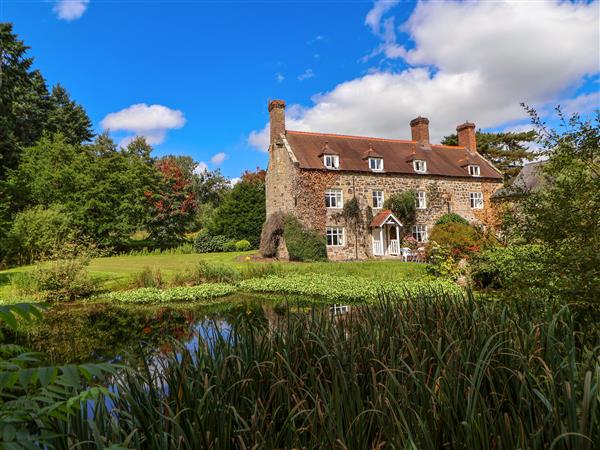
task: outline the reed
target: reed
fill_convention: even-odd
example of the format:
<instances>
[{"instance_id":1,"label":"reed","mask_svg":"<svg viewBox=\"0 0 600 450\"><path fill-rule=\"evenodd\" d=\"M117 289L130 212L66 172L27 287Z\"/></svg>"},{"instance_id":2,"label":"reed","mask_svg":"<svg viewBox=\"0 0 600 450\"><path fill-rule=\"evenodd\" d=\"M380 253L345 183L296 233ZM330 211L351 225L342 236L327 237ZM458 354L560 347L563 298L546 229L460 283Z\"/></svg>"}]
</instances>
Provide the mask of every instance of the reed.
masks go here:
<instances>
[{"instance_id":1,"label":"reed","mask_svg":"<svg viewBox=\"0 0 600 450\"><path fill-rule=\"evenodd\" d=\"M118 444L130 448L159 449L299 448L380 449L591 449L600 442L600 350L594 334L580 328L568 306L543 303L513 304L476 300L471 295L430 292L381 295L377 303L353 308L351 313L337 318L317 309L302 316L289 311L277 320L239 318L232 329L219 329L216 323L204 330L196 351L181 347L171 356L148 359L144 368L124 372L116 382L116 395L92 409L86 408L66 426L56 422L57 448L65 448L77 442L80 449L102 448Z\"/></svg>"}]
</instances>

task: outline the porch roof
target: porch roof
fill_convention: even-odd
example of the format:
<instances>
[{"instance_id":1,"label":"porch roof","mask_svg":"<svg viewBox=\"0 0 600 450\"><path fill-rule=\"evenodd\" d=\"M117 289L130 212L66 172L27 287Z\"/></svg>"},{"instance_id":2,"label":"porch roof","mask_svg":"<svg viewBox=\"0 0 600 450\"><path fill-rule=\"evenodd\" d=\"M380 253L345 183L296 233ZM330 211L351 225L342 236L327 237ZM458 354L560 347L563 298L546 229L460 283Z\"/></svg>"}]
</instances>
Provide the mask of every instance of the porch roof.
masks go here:
<instances>
[{"instance_id":1,"label":"porch roof","mask_svg":"<svg viewBox=\"0 0 600 450\"><path fill-rule=\"evenodd\" d=\"M399 226L403 226L402 225L399 220L393 215L392 211L388 210L382 210L373 218L369 226L372 228L379 228L387 223L392 222Z\"/></svg>"}]
</instances>

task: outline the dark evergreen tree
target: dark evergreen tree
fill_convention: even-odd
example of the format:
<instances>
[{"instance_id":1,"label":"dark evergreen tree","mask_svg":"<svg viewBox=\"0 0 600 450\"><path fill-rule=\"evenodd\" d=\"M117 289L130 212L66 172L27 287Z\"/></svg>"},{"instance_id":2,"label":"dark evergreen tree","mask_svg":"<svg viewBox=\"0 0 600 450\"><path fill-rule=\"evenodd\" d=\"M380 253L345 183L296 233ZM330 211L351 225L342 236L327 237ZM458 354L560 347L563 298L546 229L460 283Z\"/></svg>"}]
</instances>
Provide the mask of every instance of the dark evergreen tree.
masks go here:
<instances>
[{"instance_id":1,"label":"dark evergreen tree","mask_svg":"<svg viewBox=\"0 0 600 450\"><path fill-rule=\"evenodd\" d=\"M53 87L50 97L50 102L51 108L48 115L45 130L50 133L62 133L66 141L70 144L78 144L92 140L94 136L92 129L92 123L83 107L71 99L67 91L59 84Z\"/></svg>"},{"instance_id":2,"label":"dark evergreen tree","mask_svg":"<svg viewBox=\"0 0 600 450\"><path fill-rule=\"evenodd\" d=\"M503 173L505 182L513 178L521 169L524 163L532 160L536 157L536 153L529 148L529 144L536 140L536 131L489 133L476 131L477 151L495 165L495 167ZM443 138L442 144L447 145L458 145L458 139L456 134L452 134Z\"/></svg>"}]
</instances>

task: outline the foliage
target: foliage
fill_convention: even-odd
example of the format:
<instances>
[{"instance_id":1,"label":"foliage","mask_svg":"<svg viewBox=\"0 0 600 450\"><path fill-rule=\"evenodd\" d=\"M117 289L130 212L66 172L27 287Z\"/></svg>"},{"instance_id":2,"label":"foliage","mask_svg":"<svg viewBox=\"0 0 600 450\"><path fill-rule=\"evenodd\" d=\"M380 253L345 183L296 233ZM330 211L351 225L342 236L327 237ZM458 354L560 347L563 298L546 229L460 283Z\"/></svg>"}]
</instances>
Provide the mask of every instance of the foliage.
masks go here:
<instances>
[{"instance_id":1,"label":"foliage","mask_svg":"<svg viewBox=\"0 0 600 450\"><path fill-rule=\"evenodd\" d=\"M469 256L474 253L481 251L484 247L490 244L491 237L486 235L483 231L471 225L458 222L448 222L440 224L436 224L433 228L429 236L429 243L426 248L428 255L431 253L431 247L433 242L442 247L448 250L450 256L456 260Z\"/></svg>"},{"instance_id":2,"label":"foliage","mask_svg":"<svg viewBox=\"0 0 600 450\"><path fill-rule=\"evenodd\" d=\"M235 243L235 247L236 251L241 252L247 251L251 250L252 247L249 241L242 239L244 240L240 240Z\"/></svg>"},{"instance_id":3,"label":"foliage","mask_svg":"<svg viewBox=\"0 0 600 450\"><path fill-rule=\"evenodd\" d=\"M240 272L232 266L221 264L211 264L204 262L201 263L196 266L196 277L199 282L208 283L233 283L240 279Z\"/></svg>"},{"instance_id":4,"label":"foliage","mask_svg":"<svg viewBox=\"0 0 600 450\"><path fill-rule=\"evenodd\" d=\"M458 214L456 213L447 213L440 217L435 223L435 225L442 225L448 223L459 223L465 225L469 225L469 222L464 218Z\"/></svg>"},{"instance_id":5,"label":"foliage","mask_svg":"<svg viewBox=\"0 0 600 450\"><path fill-rule=\"evenodd\" d=\"M299 221L294 217L289 215L284 218L284 229L283 234L290 260L295 261L323 261L327 259L326 239L321 235L314 231L305 229Z\"/></svg>"},{"instance_id":6,"label":"foliage","mask_svg":"<svg viewBox=\"0 0 600 450\"><path fill-rule=\"evenodd\" d=\"M60 259L37 265L32 271L26 272L12 278L11 281L16 291L27 296L31 296L40 301L71 301L89 296L95 291L96 287L87 270L89 260L84 258L76 259Z\"/></svg>"},{"instance_id":7,"label":"foliage","mask_svg":"<svg viewBox=\"0 0 600 450\"><path fill-rule=\"evenodd\" d=\"M131 283L132 287L141 288L161 288L163 285L163 277L160 268L155 268L145 267L142 271L137 273L133 274Z\"/></svg>"},{"instance_id":8,"label":"foliage","mask_svg":"<svg viewBox=\"0 0 600 450\"><path fill-rule=\"evenodd\" d=\"M226 252L232 252L236 251L236 243L235 241L227 240L223 246L223 251Z\"/></svg>"},{"instance_id":9,"label":"foliage","mask_svg":"<svg viewBox=\"0 0 600 450\"><path fill-rule=\"evenodd\" d=\"M434 276L453 279L457 278L460 272L455 259L452 255L450 249L440 245L437 242L433 241L428 245L427 252L428 250L427 259L427 273Z\"/></svg>"},{"instance_id":10,"label":"foliage","mask_svg":"<svg viewBox=\"0 0 600 450\"><path fill-rule=\"evenodd\" d=\"M165 157L157 162L157 167L162 176L161 181L156 189L145 192L146 197L151 208L148 225L148 229L152 238L160 242L169 241L182 238L184 233L194 218L195 209L197 205L192 188L192 179L175 157Z\"/></svg>"},{"instance_id":11,"label":"foliage","mask_svg":"<svg viewBox=\"0 0 600 450\"><path fill-rule=\"evenodd\" d=\"M186 301L205 301L229 295L237 291L236 287L228 284L218 283L187 287L176 287L162 290L154 288L142 288L134 290L114 292L107 294L106 298L113 301L128 303L162 303Z\"/></svg>"},{"instance_id":12,"label":"foliage","mask_svg":"<svg viewBox=\"0 0 600 450\"><path fill-rule=\"evenodd\" d=\"M504 174L504 180L508 181L518 174L525 162L534 160L537 156L534 150L529 150L529 145L535 142L537 136L535 130L521 132L501 132L497 133L476 131L477 148L477 152L492 162L497 169ZM456 133L445 137L442 141L443 145L458 145L458 138Z\"/></svg>"},{"instance_id":13,"label":"foliage","mask_svg":"<svg viewBox=\"0 0 600 450\"><path fill-rule=\"evenodd\" d=\"M265 193L264 177L254 174L246 173L240 182L235 185L232 190L225 195L220 205L215 212L213 222L209 228L212 233L225 236L230 239L238 240L246 239L256 248L259 244L262 225L266 218Z\"/></svg>"},{"instance_id":14,"label":"foliage","mask_svg":"<svg viewBox=\"0 0 600 450\"><path fill-rule=\"evenodd\" d=\"M543 155L548 158L542 167L543 175L542 188L516 199L516 232L525 243L542 245L545 249L540 260L541 269L539 273L557 280L553 287L554 293L565 299L573 299L597 302L600 297L600 111L596 111L590 120L583 120L576 114L567 119L558 108L561 125L559 130L548 129L533 110L529 110L538 133Z\"/></svg>"},{"instance_id":15,"label":"foliage","mask_svg":"<svg viewBox=\"0 0 600 450\"><path fill-rule=\"evenodd\" d=\"M403 225L400 230L400 238L402 239L404 235L412 233L412 229L416 222L417 212L416 203L417 199L415 191L405 191L389 196L385 201L383 207L386 209L391 210L394 215Z\"/></svg>"},{"instance_id":16,"label":"foliage","mask_svg":"<svg viewBox=\"0 0 600 450\"><path fill-rule=\"evenodd\" d=\"M228 241L226 237L221 235L214 235L207 231L201 231L196 237L194 242L194 246L195 250L199 253L205 253L220 252L224 251L224 246Z\"/></svg>"},{"instance_id":17,"label":"foliage","mask_svg":"<svg viewBox=\"0 0 600 450\"><path fill-rule=\"evenodd\" d=\"M44 130L51 134L58 133L62 133L67 143L75 145L90 141L94 138L92 123L83 107L72 100L65 88L58 84L53 87L49 100L51 105L51 109L48 114L47 122Z\"/></svg>"},{"instance_id":18,"label":"foliage","mask_svg":"<svg viewBox=\"0 0 600 450\"><path fill-rule=\"evenodd\" d=\"M310 274L288 274L284 276L269 276L258 279L250 279L239 282L240 289L255 292L260 292L305 295L324 298L330 301L349 303L375 302L381 292L395 293L402 295L409 292L413 294L422 291L430 291L443 288L450 292L460 292L459 288L452 283L445 281L432 280L412 281L386 281L374 280L356 276L341 276L312 273Z\"/></svg>"},{"instance_id":19,"label":"foliage","mask_svg":"<svg viewBox=\"0 0 600 450\"><path fill-rule=\"evenodd\" d=\"M261 234L261 238L259 250L260 254L265 257L275 257L284 229L284 215L280 212L275 212L269 216L263 225Z\"/></svg>"},{"instance_id":20,"label":"foliage","mask_svg":"<svg viewBox=\"0 0 600 450\"><path fill-rule=\"evenodd\" d=\"M51 256L55 249L68 241L74 240L74 232L71 216L64 206L55 204L48 207L38 206L24 210L16 214L8 235L8 241L11 249L12 257L18 264L28 264Z\"/></svg>"},{"instance_id":21,"label":"foliage","mask_svg":"<svg viewBox=\"0 0 600 450\"><path fill-rule=\"evenodd\" d=\"M434 450L439 448L568 449L591 450L600 439L600 411L598 404L600 369L594 342L578 331L569 308L540 302L527 307L434 292L380 297L374 305L353 309L350 315L333 319L327 309L300 316L289 310L267 322L241 314L231 327L219 328L212 321L200 330L201 342L195 349L181 345L163 359L153 357L152 364L123 374L116 379L118 395L110 401L111 410L100 400L92 410L85 409L57 434L70 437L63 447L84 441L100 448L127 441L127 447L152 449L177 448L184 444L189 448L333 448L358 449L389 448Z\"/></svg>"}]
</instances>

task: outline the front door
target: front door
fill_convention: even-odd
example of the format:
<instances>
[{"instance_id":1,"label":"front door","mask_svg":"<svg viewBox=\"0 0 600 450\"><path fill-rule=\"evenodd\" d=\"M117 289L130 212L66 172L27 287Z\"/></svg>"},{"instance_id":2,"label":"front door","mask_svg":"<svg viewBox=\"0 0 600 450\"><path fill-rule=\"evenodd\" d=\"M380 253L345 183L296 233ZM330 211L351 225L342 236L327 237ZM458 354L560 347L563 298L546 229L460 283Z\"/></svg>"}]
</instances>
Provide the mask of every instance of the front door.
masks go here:
<instances>
[{"instance_id":1,"label":"front door","mask_svg":"<svg viewBox=\"0 0 600 450\"><path fill-rule=\"evenodd\" d=\"M373 248L373 256L384 256L384 235L383 228L376 228L372 230Z\"/></svg>"}]
</instances>

